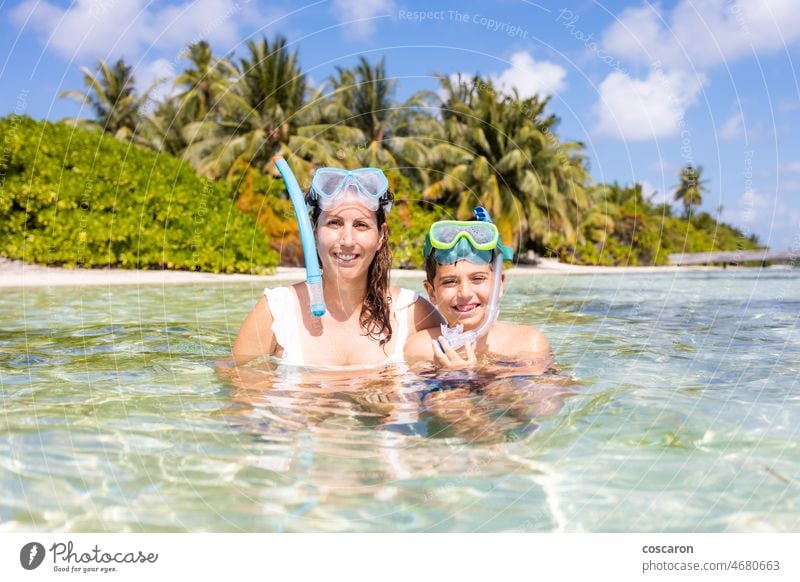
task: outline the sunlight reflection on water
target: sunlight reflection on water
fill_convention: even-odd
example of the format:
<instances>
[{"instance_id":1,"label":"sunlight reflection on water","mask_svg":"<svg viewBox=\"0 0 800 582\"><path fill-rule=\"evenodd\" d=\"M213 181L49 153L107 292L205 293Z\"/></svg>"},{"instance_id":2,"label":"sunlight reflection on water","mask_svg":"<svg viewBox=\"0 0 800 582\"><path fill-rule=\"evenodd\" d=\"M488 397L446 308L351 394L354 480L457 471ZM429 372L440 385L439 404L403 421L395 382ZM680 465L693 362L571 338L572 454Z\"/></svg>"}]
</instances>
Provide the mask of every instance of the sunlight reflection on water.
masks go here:
<instances>
[{"instance_id":1,"label":"sunlight reflection on water","mask_svg":"<svg viewBox=\"0 0 800 582\"><path fill-rule=\"evenodd\" d=\"M238 378L224 367L233 335L260 291L249 285L7 290L0 299L0 389L3 405L0 444L0 531L800 531L800 480L798 366L800 359L800 279L795 271L728 270L719 272L626 275L509 277L500 318L539 326L550 340L562 369L561 375L435 379L392 368L359 376L249 367ZM421 290L419 280L401 282Z\"/></svg>"}]
</instances>

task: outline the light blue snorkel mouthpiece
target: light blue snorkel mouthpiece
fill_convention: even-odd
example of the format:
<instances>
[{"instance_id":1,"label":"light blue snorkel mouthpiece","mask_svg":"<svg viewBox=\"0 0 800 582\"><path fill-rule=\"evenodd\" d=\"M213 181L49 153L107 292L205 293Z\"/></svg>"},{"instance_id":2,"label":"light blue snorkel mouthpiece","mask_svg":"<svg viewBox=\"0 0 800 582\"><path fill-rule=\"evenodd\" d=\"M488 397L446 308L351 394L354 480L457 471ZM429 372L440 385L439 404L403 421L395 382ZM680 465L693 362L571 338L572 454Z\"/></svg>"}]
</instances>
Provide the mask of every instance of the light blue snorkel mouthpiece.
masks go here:
<instances>
[{"instance_id":1,"label":"light blue snorkel mouthpiece","mask_svg":"<svg viewBox=\"0 0 800 582\"><path fill-rule=\"evenodd\" d=\"M275 156L273 160L285 184L293 206L298 225L302 243L305 263L312 315L319 318L324 315L326 310L324 298L321 272L311 223L307 211L303 194L295 177L286 161L281 156Z\"/></svg>"}]
</instances>

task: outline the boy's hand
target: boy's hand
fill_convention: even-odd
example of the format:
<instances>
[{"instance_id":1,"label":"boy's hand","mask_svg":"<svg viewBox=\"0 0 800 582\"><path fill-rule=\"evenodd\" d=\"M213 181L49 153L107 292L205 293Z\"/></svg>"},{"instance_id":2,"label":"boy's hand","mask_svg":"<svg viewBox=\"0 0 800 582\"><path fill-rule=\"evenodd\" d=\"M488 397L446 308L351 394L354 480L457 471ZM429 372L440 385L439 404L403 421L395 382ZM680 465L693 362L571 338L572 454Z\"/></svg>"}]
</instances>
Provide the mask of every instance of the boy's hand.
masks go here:
<instances>
[{"instance_id":1,"label":"boy's hand","mask_svg":"<svg viewBox=\"0 0 800 582\"><path fill-rule=\"evenodd\" d=\"M432 340L435 363L442 368L451 369L456 369L473 368L477 367L477 359L475 353L475 343L469 342L465 345L466 355L466 361L462 356L452 349L443 336L440 336L438 340Z\"/></svg>"}]
</instances>

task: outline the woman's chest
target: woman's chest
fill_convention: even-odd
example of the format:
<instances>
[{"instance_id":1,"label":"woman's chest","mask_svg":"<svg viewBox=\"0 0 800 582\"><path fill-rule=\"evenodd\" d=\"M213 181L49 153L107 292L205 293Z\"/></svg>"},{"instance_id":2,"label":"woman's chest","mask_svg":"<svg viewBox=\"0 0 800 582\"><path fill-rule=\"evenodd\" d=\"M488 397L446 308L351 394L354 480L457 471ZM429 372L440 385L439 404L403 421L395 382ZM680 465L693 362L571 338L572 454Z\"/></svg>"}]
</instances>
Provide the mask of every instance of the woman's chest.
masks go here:
<instances>
[{"instance_id":1,"label":"woman's chest","mask_svg":"<svg viewBox=\"0 0 800 582\"><path fill-rule=\"evenodd\" d=\"M311 365L328 365L335 366L380 364L389 358L395 349L397 340L396 332L388 343L381 346L376 335L369 337L358 321L336 322L322 320L315 329L303 329L299 332L305 363ZM396 330L396 321L392 317L392 327Z\"/></svg>"}]
</instances>

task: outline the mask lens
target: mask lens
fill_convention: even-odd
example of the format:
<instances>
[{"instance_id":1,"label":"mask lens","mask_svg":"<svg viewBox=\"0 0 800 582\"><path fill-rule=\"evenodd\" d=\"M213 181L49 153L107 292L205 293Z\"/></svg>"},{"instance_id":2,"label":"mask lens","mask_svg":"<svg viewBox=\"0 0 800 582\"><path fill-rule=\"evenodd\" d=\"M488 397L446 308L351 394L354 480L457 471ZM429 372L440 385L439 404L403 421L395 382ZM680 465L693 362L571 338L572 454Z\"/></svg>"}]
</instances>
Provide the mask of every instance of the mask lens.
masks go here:
<instances>
[{"instance_id":1,"label":"mask lens","mask_svg":"<svg viewBox=\"0 0 800 582\"><path fill-rule=\"evenodd\" d=\"M448 224L444 224L435 224L432 233L433 237L436 241L445 245L449 245L453 243L458 235L463 230L455 225Z\"/></svg>"},{"instance_id":2,"label":"mask lens","mask_svg":"<svg viewBox=\"0 0 800 582\"><path fill-rule=\"evenodd\" d=\"M314 174L312 184L317 193L322 196L334 196L340 188L347 174L334 172L327 170L321 170Z\"/></svg>"},{"instance_id":3,"label":"mask lens","mask_svg":"<svg viewBox=\"0 0 800 582\"><path fill-rule=\"evenodd\" d=\"M374 171L357 172L353 176L365 191L368 194L376 197L381 195L385 192L387 185L384 176Z\"/></svg>"},{"instance_id":4,"label":"mask lens","mask_svg":"<svg viewBox=\"0 0 800 582\"><path fill-rule=\"evenodd\" d=\"M380 199L388 189L388 181L381 170L373 168L367 168L351 171L335 168L318 168L312 179L312 195L316 195L320 207L324 210L329 210L342 203L345 199L354 196L372 211L377 210L380 204ZM387 213L392 204L388 202L383 206Z\"/></svg>"},{"instance_id":5,"label":"mask lens","mask_svg":"<svg viewBox=\"0 0 800 582\"><path fill-rule=\"evenodd\" d=\"M432 240L446 248L450 247L461 237L466 237L475 245L484 247L496 244L497 240L497 231L495 226L489 223L463 223L442 221L433 225L431 229Z\"/></svg>"},{"instance_id":6,"label":"mask lens","mask_svg":"<svg viewBox=\"0 0 800 582\"><path fill-rule=\"evenodd\" d=\"M488 244L494 241L495 233L496 232L494 228L487 228L488 224L484 224L479 226L478 225L467 227L465 230L472 238L475 243L479 245L483 245Z\"/></svg>"}]
</instances>

